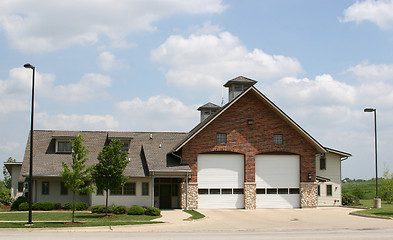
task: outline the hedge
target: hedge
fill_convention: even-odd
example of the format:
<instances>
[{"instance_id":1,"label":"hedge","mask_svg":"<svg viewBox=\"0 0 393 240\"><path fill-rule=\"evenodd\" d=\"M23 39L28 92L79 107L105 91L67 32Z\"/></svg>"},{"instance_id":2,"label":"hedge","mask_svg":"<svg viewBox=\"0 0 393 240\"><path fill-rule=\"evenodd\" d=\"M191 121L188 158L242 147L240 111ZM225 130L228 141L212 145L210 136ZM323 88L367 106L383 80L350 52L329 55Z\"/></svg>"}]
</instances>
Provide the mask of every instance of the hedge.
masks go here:
<instances>
[{"instance_id":1,"label":"hedge","mask_svg":"<svg viewBox=\"0 0 393 240\"><path fill-rule=\"evenodd\" d=\"M145 208L135 205L131 207L130 207L128 211L128 215L141 215L145 214Z\"/></svg>"},{"instance_id":2,"label":"hedge","mask_svg":"<svg viewBox=\"0 0 393 240\"><path fill-rule=\"evenodd\" d=\"M19 205L24 202L28 202L28 201L25 197L21 196L19 197L12 203L11 208L13 210L17 210L19 209Z\"/></svg>"}]
</instances>

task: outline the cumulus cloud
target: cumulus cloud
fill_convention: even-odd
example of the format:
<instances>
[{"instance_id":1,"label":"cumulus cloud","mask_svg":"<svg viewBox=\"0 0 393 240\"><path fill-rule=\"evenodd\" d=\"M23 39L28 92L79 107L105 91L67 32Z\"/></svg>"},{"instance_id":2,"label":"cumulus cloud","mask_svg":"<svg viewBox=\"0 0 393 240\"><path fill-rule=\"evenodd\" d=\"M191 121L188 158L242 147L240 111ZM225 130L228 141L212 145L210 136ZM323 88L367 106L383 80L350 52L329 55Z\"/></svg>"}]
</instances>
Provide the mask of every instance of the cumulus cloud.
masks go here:
<instances>
[{"instance_id":1,"label":"cumulus cloud","mask_svg":"<svg viewBox=\"0 0 393 240\"><path fill-rule=\"evenodd\" d=\"M362 63L348 69L346 72L349 72L355 75L359 80L364 81L374 82L383 81L393 80L393 64L387 65L389 64L382 64L378 65L365 63Z\"/></svg>"},{"instance_id":2,"label":"cumulus cloud","mask_svg":"<svg viewBox=\"0 0 393 240\"><path fill-rule=\"evenodd\" d=\"M111 115L106 115L102 116L100 115L90 115L86 114L82 115L74 114L70 115L60 114L54 115L50 115L47 113L38 113L36 115L38 127L45 129L73 130L100 130L104 129L109 130L116 130L119 125L118 121Z\"/></svg>"},{"instance_id":3,"label":"cumulus cloud","mask_svg":"<svg viewBox=\"0 0 393 240\"><path fill-rule=\"evenodd\" d=\"M128 65L123 61L115 58L117 57L113 54L114 53L107 51L103 51L99 56L97 60L97 62L100 68L106 71L122 69L127 69L128 67Z\"/></svg>"},{"instance_id":4,"label":"cumulus cloud","mask_svg":"<svg viewBox=\"0 0 393 240\"><path fill-rule=\"evenodd\" d=\"M217 88L225 82L235 76L242 75L261 80L268 80L288 76L294 76L303 71L301 65L297 59L280 55L270 55L259 49L255 49L250 51L245 47L237 37L228 32L222 32L218 34L204 34L200 35L192 34L188 38L178 35L171 36L162 44L157 48L151 51L151 59L162 64L165 68L165 75L169 83L181 87L188 87L204 89L209 88Z\"/></svg>"},{"instance_id":5,"label":"cumulus cloud","mask_svg":"<svg viewBox=\"0 0 393 240\"><path fill-rule=\"evenodd\" d=\"M146 131L188 131L198 123L199 118L196 105L188 106L181 102L180 100L163 95L151 96L146 101L139 98L135 98L131 100L119 102L116 106L119 113L123 118L128 129Z\"/></svg>"},{"instance_id":6,"label":"cumulus cloud","mask_svg":"<svg viewBox=\"0 0 393 240\"><path fill-rule=\"evenodd\" d=\"M138 31L151 31L155 30L153 23L165 17L178 13L194 14L209 13L221 13L226 7L218 0L193 0L187 1L177 0L130 1L126 0L112 1L108 0L98 1L90 0L82 1L72 0L60 2L56 1L36 1L23 0L19 1L0 1L0 30L4 31L11 45L21 51L30 52L50 51L76 44L88 44L100 42L104 38L109 39L113 47L128 47L133 44L127 41L127 36Z\"/></svg>"},{"instance_id":7,"label":"cumulus cloud","mask_svg":"<svg viewBox=\"0 0 393 240\"><path fill-rule=\"evenodd\" d=\"M55 76L51 74L36 72L36 79L35 84L36 96L45 97L55 101L70 103L74 103L84 101L88 101L102 96L106 94L105 89L111 86L111 78L104 75L91 73L83 75L79 82L65 85L55 85ZM32 72L23 68L15 68L10 70L8 78L5 80L0 80L0 113L7 113L28 110L30 107Z\"/></svg>"},{"instance_id":8,"label":"cumulus cloud","mask_svg":"<svg viewBox=\"0 0 393 240\"><path fill-rule=\"evenodd\" d=\"M374 0L365 0L367 1L360 2L358 1L349 7L344 11L344 18L340 21L347 22L353 22L360 23L364 21L369 21L374 23L382 29L390 29L393 25L393 0L382 0L378 1Z\"/></svg>"}]
</instances>

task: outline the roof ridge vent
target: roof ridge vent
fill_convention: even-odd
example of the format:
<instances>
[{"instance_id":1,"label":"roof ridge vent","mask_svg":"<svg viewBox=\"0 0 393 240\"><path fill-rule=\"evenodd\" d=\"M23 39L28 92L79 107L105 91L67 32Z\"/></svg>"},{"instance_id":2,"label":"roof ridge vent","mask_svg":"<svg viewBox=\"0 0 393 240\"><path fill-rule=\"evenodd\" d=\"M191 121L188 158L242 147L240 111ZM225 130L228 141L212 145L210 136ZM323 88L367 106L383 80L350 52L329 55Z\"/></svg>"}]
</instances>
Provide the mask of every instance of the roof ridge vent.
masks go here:
<instances>
[{"instance_id":1,"label":"roof ridge vent","mask_svg":"<svg viewBox=\"0 0 393 240\"><path fill-rule=\"evenodd\" d=\"M153 139L153 134L151 133L149 137L151 139Z\"/></svg>"}]
</instances>

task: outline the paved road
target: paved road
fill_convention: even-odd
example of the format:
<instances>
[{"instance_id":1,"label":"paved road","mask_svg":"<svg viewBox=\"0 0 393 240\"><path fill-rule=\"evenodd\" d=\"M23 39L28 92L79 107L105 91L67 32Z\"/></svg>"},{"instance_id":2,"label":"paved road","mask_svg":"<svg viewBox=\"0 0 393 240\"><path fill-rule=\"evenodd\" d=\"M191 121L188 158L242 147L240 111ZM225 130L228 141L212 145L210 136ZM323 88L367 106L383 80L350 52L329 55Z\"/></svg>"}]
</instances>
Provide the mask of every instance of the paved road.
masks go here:
<instances>
[{"instance_id":1,"label":"paved road","mask_svg":"<svg viewBox=\"0 0 393 240\"><path fill-rule=\"evenodd\" d=\"M162 211L163 217L158 220L166 223L160 224L125 226L105 227L75 228L11 230L5 229L0 229L0 239L37 239L42 240L81 239L85 240L94 239L193 239L223 239L227 240L236 239L393 239L393 220L368 218L348 215L354 209L336 208L292 209L268 209L246 210L198 210L207 216L205 219L196 221L184 221L189 215L180 210Z\"/></svg>"},{"instance_id":2,"label":"paved road","mask_svg":"<svg viewBox=\"0 0 393 240\"><path fill-rule=\"evenodd\" d=\"M332 240L330 239L346 240L355 239L359 240L368 239L379 239L383 240L392 239L393 233L393 229L388 229L386 230L352 230L330 231L300 231L278 232L209 232L191 232L166 232L162 233L154 232L79 232L49 232L45 231L23 232L16 231L12 232L0 232L0 239L24 240L28 239L51 240L97 240L104 239L109 240L134 239L143 240L147 239L174 240L201 240L224 240L245 239L249 240L260 239L272 239L270 240L287 239L300 240L309 239L320 240L325 239Z\"/></svg>"}]
</instances>

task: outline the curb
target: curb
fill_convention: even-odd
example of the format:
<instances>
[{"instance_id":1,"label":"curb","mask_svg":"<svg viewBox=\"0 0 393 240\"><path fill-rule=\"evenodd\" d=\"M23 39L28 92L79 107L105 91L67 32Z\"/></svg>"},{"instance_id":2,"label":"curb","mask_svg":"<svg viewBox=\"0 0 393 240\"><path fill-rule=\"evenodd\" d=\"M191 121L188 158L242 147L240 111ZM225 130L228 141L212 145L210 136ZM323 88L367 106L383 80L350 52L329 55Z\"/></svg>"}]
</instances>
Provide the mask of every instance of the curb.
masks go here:
<instances>
[{"instance_id":1,"label":"curb","mask_svg":"<svg viewBox=\"0 0 393 240\"><path fill-rule=\"evenodd\" d=\"M360 216L360 217L375 218L380 219L393 220L393 218L391 217L380 216L370 215L363 214L351 212L350 211L349 215Z\"/></svg>"}]
</instances>

